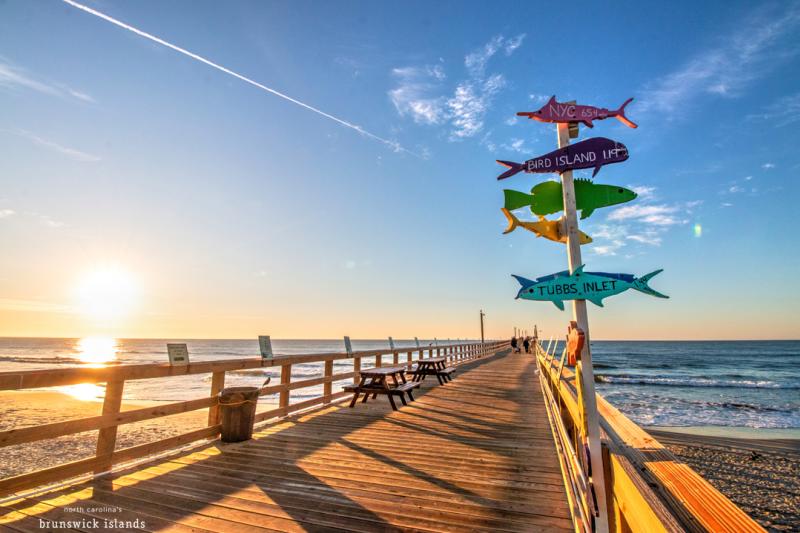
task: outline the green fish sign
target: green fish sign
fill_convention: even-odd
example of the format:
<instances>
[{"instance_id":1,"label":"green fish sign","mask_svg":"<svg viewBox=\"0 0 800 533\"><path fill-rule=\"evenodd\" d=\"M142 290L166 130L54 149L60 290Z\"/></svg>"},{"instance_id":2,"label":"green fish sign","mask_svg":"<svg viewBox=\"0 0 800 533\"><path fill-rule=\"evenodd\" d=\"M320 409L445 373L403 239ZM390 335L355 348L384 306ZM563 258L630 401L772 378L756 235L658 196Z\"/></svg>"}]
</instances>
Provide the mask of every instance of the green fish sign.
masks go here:
<instances>
[{"instance_id":1,"label":"green fish sign","mask_svg":"<svg viewBox=\"0 0 800 533\"><path fill-rule=\"evenodd\" d=\"M505 199L505 209L512 211L529 205L534 214L542 216L559 212L563 210L562 186L560 182L552 181L545 181L533 187L530 194L512 190L504 189ZM587 179L575 179L574 183L576 198L576 208L581 210L581 220L589 217L595 209L628 202L636 198L637 194L630 190L619 186L597 184Z\"/></svg>"},{"instance_id":2,"label":"green fish sign","mask_svg":"<svg viewBox=\"0 0 800 533\"><path fill-rule=\"evenodd\" d=\"M564 310L564 300L588 300L603 308L602 299L621 293L630 288L660 298L670 298L650 288L647 283L652 278L663 271L662 268L639 278L629 274L622 274L595 272L583 272L584 265L580 265L572 275L567 270L533 280L511 275L520 283L521 287L516 298L540 301L552 301L560 310Z\"/></svg>"}]
</instances>

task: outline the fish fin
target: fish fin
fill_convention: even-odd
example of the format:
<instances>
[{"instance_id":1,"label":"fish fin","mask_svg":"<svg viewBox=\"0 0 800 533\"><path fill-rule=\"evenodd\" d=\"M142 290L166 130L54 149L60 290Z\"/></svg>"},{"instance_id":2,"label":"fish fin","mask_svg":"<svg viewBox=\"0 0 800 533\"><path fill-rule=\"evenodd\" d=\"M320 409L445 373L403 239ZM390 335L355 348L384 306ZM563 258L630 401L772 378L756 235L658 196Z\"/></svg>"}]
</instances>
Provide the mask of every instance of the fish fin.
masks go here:
<instances>
[{"instance_id":1,"label":"fish fin","mask_svg":"<svg viewBox=\"0 0 800 533\"><path fill-rule=\"evenodd\" d=\"M583 264L579 266L573 271L572 275L581 274L582 274L585 266L584 264Z\"/></svg>"},{"instance_id":2,"label":"fish fin","mask_svg":"<svg viewBox=\"0 0 800 533\"><path fill-rule=\"evenodd\" d=\"M582 220L587 218L593 213L594 209L595 208L585 208L581 210L581 214L580 219Z\"/></svg>"},{"instance_id":3,"label":"fish fin","mask_svg":"<svg viewBox=\"0 0 800 533\"><path fill-rule=\"evenodd\" d=\"M548 100L547 104L555 104L557 103L555 94Z\"/></svg>"},{"instance_id":4,"label":"fish fin","mask_svg":"<svg viewBox=\"0 0 800 533\"><path fill-rule=\"evenodd\" d=\"M508 226L502 234L507 234L511 232L519 226L519 221L509 210L505 208L501 208L501 210L506 217L508 221Z\"/></svg>"},{"instance_id":5,"label":"fish fin","mask_svg":"<svg viewBox=\"0 0 800 533\"><path fill-rule=\"evenodd\" d=\"M562 311L566 310L565 309L564 305L563 300L553 300L552 303L558 308Z\"/></svg>"},{"instance_id":6,"label":"fish fin","mask_svg":"<svg viewBox=\"0 0 800 533\"><path fill-rule=\"evenodd\" d=\"M586 298L594 304L600 307L604 307L603 303L602 302L602 298Z\"/></svg>"},{"instance_id":7,"label":"fish fin","mask_svg":"<svg viewBox=\"0 0 800 533\"><path fill-rule=\"evenodd\" d=\"M633 98L630 98L621 105L619 109L614 112L617 119L621 121L621 122L629 127L634 129L639 126L633 122L626 117L624 113L624 109L629 103L633 101Z\"/></svg>"},{"instance_id":8,"label":"fish fin","mask_svg":"<svg viewBox=\"0 0 800 533\"><path fill-rule=\"evenodd\" d=\"M497 179L500 180L510 177L523 170L524 164L517 163L513 162L500 160L495 160L500 164L504 166L509 167L509 170L501 174Z\"/></svg>"},{"instance_id":9,"label":"fish fin","mask_svg":"<svg viewBox=\"0 0 800 533\"><path fill-rule=\"evenodd\" d=\"M585 126L589 128L593 128L593 124L591 120L587 119L588 120L583 120L581 121Z\"/></svg>"},{"instance_id":10,"label":"fish fin","mask_svg":"<svg viewBox=\"0 0 800 533\"><path fill-rule=\"evenodd\" d=\"M602 166L603 165L598 164L594 169L593 174L592 172L592 177L593 179L600 170ZM498 179L500 179L499 177Z\"/></svg>"},{"instance_id":11,"label":"fish fin","mask_svg":"<svg viewBox=\"0 0 800 533\"><path fill-rule=\"evenodd\" d=\"M512 278L513 276L520 284L523 288L531 286L535 284L536 282L526 278L512 274Z\"/></svg>"},{"instance_id":12,"label":"fish fin","mask_svg":"<svg viewBox=\"0 0 800 533\"><path fill-rule=\"evenodd\" d=\"M533 195L513 190L504 189L504 208L510 211L524 207L533 205L534 197Z\"/></svg>"},{"instance_id":13,"label":"fish fin","mask_svg":"<svg viewBox=\"0 0 800 533\"><path fill-rule=\"evenodd\" d=\"M659 269L659 270L652 272L641 277L633 281L632 288L638 291L655 297L662 298L669 298L669 296L663 294L650 288L647 283L649 280L663 271L663 269Z\"/></svg>"}]
</instances>

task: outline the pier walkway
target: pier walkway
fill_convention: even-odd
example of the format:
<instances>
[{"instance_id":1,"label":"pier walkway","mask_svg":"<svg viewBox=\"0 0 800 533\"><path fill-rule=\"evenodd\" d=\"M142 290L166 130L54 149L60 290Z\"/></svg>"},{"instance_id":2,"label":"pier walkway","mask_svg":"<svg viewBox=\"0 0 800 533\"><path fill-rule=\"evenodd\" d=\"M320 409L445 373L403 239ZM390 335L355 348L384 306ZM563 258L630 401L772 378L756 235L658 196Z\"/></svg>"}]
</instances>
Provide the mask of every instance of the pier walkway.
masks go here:
<instances>
[{"instance_id":1,"label":"pier walkway","mask_svg":"<svg viewBox=\"0 0 800 533\"><path fill-rule=\"evenodd\" d=\"M502 353L460 365L454 381L443 385L427 379L411 404L393 412L385 397L349 408L347 401L287 417L258 428L252 441L226 445L217 441L86 482L6 504L1 529L42 532L42 521L84 521L71 527L90 531L86 521L118 519L124 525L152 530L187 531L390 531L394 530L435 531L540 531L574 530L558 459L533 356Z\"/></svg>"}]
</instances>

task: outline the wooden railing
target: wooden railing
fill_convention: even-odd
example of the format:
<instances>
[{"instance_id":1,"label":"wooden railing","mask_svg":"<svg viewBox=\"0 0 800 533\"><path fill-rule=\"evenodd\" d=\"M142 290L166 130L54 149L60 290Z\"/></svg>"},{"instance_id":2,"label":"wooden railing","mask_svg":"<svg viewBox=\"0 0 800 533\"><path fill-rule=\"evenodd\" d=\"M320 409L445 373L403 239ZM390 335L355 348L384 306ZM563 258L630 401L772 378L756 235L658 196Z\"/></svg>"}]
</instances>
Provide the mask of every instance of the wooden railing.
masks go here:
<instances>
[{"instance_id":1,"label":"wooden railing","mask_svg":"<svg viewBox=\"0 0 800 533\"><path fill-rule=\"evenodd\" d=\"M763 532L762 528L743 511L687 465L680 461L654 438L597 394L603 453L604 477L610 530L620 532L635 531L662 532L666 531ZM586 461L581 456L581 424L582 416L574 372L564 366L564 357L555 353L555 345L550 353L537 344L536 351L541 383L548 403L548 412L562 459L562 468L577 530L591 531L590 515L593 501L590 491L585 490L587 480L582 468Z\"/></svg>"},{"instance_id":2,"label":"wooden railing","mask_svg":"<svg viewBox=\"0 0 800 533\"><path fill-rule=\"evenodd\" d=\"M278 407L256 414L257 423L323 404L328 404L350 394L333 391L333 383L352 378L357 382L363 358L374 358L375 366L383 366L385 356L391 356L393 365L412 366L412 362L425 357L447 357L449 365L457 365L476 358L494 354L508 346L508 341L433 346L417 349L403 348L342 353L331 353L222 360L192 363L180 366L166 364L146 364L83 368L55 369L0 373L0 390L6 391L63 386L88 383L106 383L102 415L9 430L0 431L0 448L39 441L97 429L96 456L0 480L0 497L13 493L90 473L101 473L109 470L115 465L181 446L198 440L218 437L221 428L218 394L224 388L226 371L280 367L280 383L262 388L262 395L278 393ZM208 373L212 376L209 397L132 410L120 411L125 381L192 375ZM149 443L118 450L116 446L117 428L122 425L193 411L209 408L207 426L187 433ZM291 382L293 364L324 362L323 377ZM322 395L296 403L290 403L291 391L323 385ZM334 361L353 359L353 371L333 375Z\"/></svg>"}]
</instances>

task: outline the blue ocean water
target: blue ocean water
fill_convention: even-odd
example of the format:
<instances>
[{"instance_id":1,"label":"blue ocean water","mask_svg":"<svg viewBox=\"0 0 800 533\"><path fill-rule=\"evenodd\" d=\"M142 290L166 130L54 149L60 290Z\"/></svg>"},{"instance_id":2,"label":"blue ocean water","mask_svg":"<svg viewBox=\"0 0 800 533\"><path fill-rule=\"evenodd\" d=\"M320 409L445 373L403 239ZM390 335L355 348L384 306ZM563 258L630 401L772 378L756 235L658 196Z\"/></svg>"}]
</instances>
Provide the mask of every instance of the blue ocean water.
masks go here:
<instances>
[{"instance_id":1,"label":"blue ocean water","mask_svg":"<svg viewBox=\"0 0 800 533\"><path fill-rule=\"evenodd\" d=\"M593 341L592 346L598 392L633 420L644 426L709 426L767 428L800 428L800 341L649 341ZM128 364L167 361L166 342L187 342L192 360L256 357L259 353L257 340L25 339L0 338L0 371L58 368L91 364ZM198 398L208 394L210 375L125 382L125 399L170 401ZM344 351L342 340L273 340L274 353L287 355ZM226 385L261 385L268 376L278 379L278 367L228 373ZM293 366L293 381L322 376L320 362ZM352 340L355 351L389 347L387 340ZM293 391L292 402L320 394L321 387ZM336 361L333 373L352 371L352 361ZM397 348L413 348L414 340L394 340ZM87 390L65 388L66 392L86 397ZM89 396L102 397L102 387L88 390ZM428 339L419 341L423 347L435 342ZM373 366L374 360L364 360L363 367Z\"/></svg>"}]
</instances>

